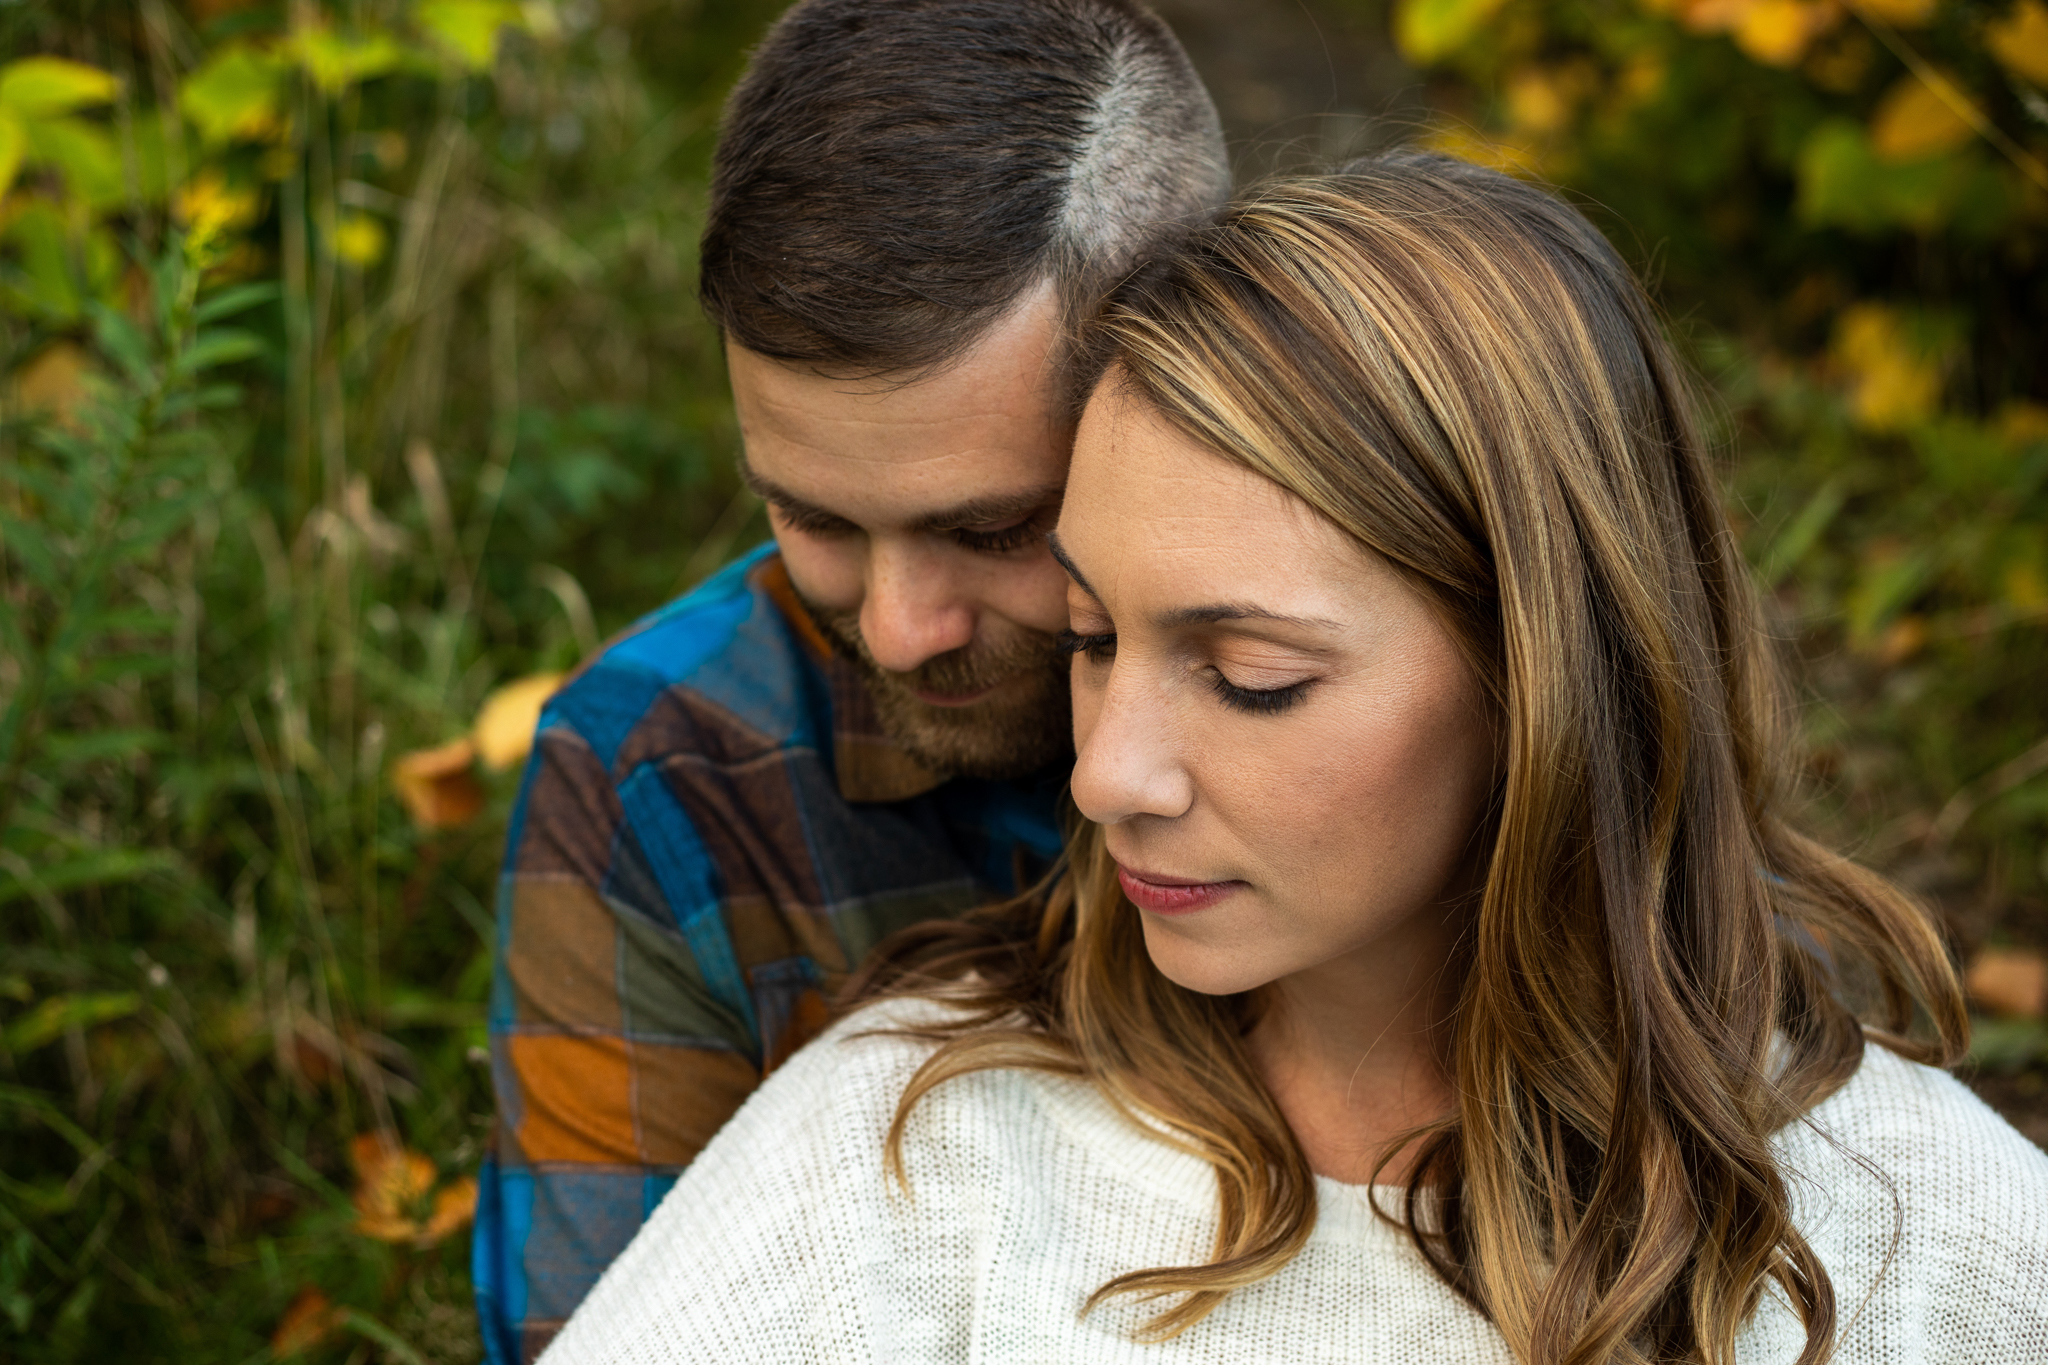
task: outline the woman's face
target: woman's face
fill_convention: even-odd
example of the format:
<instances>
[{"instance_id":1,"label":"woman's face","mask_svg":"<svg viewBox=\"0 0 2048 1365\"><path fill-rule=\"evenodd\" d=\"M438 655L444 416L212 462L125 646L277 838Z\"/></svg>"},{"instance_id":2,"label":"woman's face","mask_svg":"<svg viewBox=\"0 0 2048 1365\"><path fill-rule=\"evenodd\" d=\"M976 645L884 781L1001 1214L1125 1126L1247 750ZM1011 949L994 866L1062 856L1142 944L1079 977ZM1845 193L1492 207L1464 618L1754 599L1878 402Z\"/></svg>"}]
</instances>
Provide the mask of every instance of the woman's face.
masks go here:
<instances>
[{"instance_id":1,"label":"woman's face","mask_svg":"<svg viewBox=\"0 0 2048 1365\"><path fill-rule=\"evenodd\" d=\"M1454 642L1421 597L1382 558L1362 548L1277 485L1202 448L1121 386L1112 371L1083 416L1054 550L1072 575L1073 699L1078 760L1071 786L1080 811L1102 827L1156 964L1173 981L1204 993L1234 993L1328 966L1391 967L1421 941L1443 943L1449 902L1473 883L1474 836L1494 780L1495 740L1477 684Z\"/></svg>"}]
</instances>

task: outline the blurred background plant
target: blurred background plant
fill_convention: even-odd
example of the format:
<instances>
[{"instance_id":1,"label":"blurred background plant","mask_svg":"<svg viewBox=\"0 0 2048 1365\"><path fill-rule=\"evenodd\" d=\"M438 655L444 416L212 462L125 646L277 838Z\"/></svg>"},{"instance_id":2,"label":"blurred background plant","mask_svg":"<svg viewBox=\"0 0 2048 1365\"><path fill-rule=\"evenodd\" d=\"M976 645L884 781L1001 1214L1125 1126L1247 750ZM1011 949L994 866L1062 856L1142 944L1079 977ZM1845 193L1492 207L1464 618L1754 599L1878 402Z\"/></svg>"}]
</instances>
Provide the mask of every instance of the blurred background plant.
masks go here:
<instances>
[{"instance_id":1,"label":"blurred background plant","mask_svg":"<svg viewBox=\"0 0 2048 1365\"><path fill-rule=\"evenodd\" d=\"M778 0L0 0L0 1358L474 1360L463 1249L491 1101L479 1055L498 844L535 709L562 669L765 533L731 466L737 444L715 341L693 305L693 249L719 100ZM2041 4L1764 0L1166 0L1219 97L1244 171L1302 164L1409 133L1573 188L1650 274L1719 395L1742 528L1813 683L1818 774L1833 831L1940 903L1987 1012L1979 1086L2042 1140L2048 972L2048 424L2041 338L2048 13Z\"/></svg>"},{"instance_id":2,"label":"blurred background plant","mask_svg":"<svg viewBox=\"0 0 2048 1365\"><path fill-rule=\"evenodd\" d=\"M1977 1085L2039 1141L2048 1142L2048 962L2048 485L2048 5L2028 0L1399 0L1390 28L1401 51L1428 76L1429 144L1571 189L1651 280L1717 395L1737 520L1785 631L1805 658L1816 788L1835 839L1912 885L1941 908L1980 1009Z\"/></svg>"}]
</instances>

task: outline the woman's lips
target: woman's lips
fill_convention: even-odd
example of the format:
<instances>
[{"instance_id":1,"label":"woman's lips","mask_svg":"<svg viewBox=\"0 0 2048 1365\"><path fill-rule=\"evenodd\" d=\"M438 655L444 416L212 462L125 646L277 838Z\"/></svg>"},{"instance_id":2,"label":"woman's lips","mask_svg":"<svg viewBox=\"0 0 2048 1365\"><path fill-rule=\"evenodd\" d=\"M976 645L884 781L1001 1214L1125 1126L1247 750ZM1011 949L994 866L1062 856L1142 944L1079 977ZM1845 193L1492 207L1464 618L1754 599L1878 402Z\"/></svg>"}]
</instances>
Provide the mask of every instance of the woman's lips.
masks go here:
<instances>
[{"instance_id":1,"label":"woman's lips","mask_svg":"<svg viewBox=\"0 0 2048 1365\"><path fill-rule=\"evenodd\" d=\"M1245 885L1242 881L1202 882L1161 874L1136 872L1118 865L1118 879L1127 897L1142 910L1161 915L1185 914L1206 908L1224 899Z\"/></svg>"}]
</instances>

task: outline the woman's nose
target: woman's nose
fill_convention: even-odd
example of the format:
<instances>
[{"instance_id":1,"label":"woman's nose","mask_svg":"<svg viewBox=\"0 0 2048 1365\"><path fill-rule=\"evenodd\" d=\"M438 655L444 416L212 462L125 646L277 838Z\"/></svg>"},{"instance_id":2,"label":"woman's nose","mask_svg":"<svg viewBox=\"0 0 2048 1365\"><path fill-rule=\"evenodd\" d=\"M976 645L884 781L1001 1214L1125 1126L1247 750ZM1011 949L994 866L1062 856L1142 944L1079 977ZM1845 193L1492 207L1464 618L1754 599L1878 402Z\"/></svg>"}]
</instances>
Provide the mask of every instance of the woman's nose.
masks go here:
<instances>
[{"instance_id":1,"label":"woman's nose","mask_svg":"<svg viewBox=\"0 0 2048 1365\"><path fill-rule=\"evenodd\" d=\"M1191 809L1194 793L1192 778L1183 760L1181 741L1167 690L1135 662L1121 656L1109 664L1109 675L1098 687L1087 687L1078 675L1074 692L1077 758L1070 788L1078 808L1089 819L1105 826L1140 816L1174 819Z\"/></svg>"}]
</instances>

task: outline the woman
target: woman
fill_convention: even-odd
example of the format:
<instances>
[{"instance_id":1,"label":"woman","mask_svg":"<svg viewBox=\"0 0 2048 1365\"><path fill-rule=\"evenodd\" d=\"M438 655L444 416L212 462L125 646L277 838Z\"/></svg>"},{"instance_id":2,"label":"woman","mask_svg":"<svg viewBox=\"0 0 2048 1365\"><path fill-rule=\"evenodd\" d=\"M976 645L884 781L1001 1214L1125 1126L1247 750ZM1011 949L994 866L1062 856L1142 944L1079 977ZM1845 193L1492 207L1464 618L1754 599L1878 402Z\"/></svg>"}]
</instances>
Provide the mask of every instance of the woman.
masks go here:
<instances>
[{"instance_id":1,"label":"woman","mask_svg":"<svg viewBox=\"0 0 2048 1365\"><path fill-rule=\"evenodd\" d=\"M1627 269L1582 217L1537 189L1464 164L1403 154L1261 192L1120 291L1090 332L1093 374L1055 545L1072 578L1077 807L1087 820L1049 897L891 944L862 987L870 1002L781 1069L708 1149L571 1323L549 1360L1232 1361L2048 1361L2048 1160L1946 1075L1966 1032L1958 989L1933 926L1898 890L1794 830L1786 694L1715 490L1681 374Z\"/></svg>"}]
</instances>

